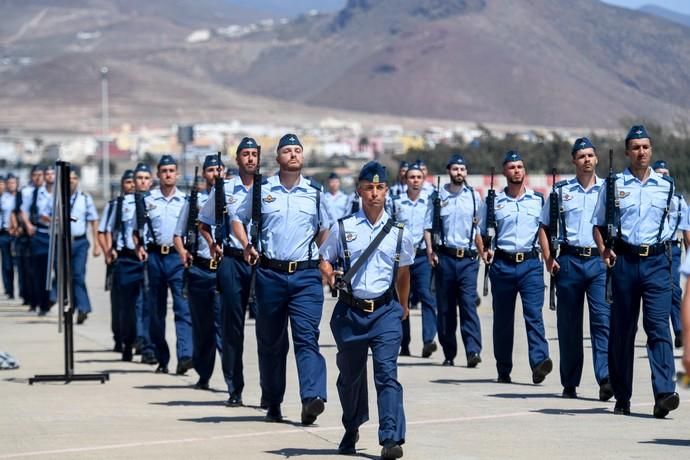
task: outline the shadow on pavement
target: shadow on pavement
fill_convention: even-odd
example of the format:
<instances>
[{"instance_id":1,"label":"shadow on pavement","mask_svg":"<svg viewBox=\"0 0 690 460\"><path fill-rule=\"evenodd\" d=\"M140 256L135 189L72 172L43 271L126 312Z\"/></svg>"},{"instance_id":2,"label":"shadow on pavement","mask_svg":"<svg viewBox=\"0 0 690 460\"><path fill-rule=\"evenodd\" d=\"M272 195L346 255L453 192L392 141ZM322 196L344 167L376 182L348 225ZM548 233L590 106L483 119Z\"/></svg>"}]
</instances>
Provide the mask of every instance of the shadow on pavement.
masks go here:
<instances>
[{"instance_id":1,"label":"shadow on pavement","mask_svg":"<svg viewBox=\"0 0 690 460\"><path fill-rule=\"evenodd\" d=\"M184 422L205 423L212 423L255 422L260 422L267 425L290 426L303 428L302 423L293 422L286 419L279 423L269 423L265 422L263 414L258 414L256 415L228 416L216 416L196 418L180 419L177 420Z\"/></svg>"},{"instance_id":2,"label":"shadow on pavement","mask_svg":"<svg viewBox=\"0 0 690 460\"><path fill-rule=\"evenodd\" d=\"M599 408L579 409L546 409L534 410L533 412L549 415L576 415L599 414L605 415L613 417L613 409L611 408L597 407ZM654 418L652 414L634 413L634 412L627 416L619 415L615 417L629 417L650 419Z\"/></svg>"},{"instance_id":3,"label":"shadow on pavement","mask_svg":"<svg viewBox=\"0 0 690 460\"><path fill-rule=\"evenodd\" d=\"M78 360L75 362L80 363L121 363L123 362L121 358L119 359L114 358L112 359L90 359Z\"/></svg>"},{"instance_id":4,"label":"shadow on pavement","mask_svg":"<svg viewBox=\"0 0 690 460\"><path fill-rule=\"evenodd\" d=\"M485 396L492 397L510 399L524 399L553 398L565 400L560 393L498 393L496 394L490 394ZM569 400L579 400L584 401L601 402L597 399L578 396L578 398Z\"/></svg>"},{"instance_id":5,"label":"shadow on pavement","mask_svg":"<svg viewBox=\"0 0 690 460\"><path fill-rule=\"evenodd\" d=\"M499 385L507 386L512 385L522 386L537 387L533 384L516 382L515 381L509 384L499 383L494 379L439 379L435 380L431 380L430 383L445 384L458 385L467 383L468 384L474 384L493 383Z\"/></svg>"},{"instance_id":6,"label":"shadow on pavement","mask_svg":"<svg viewBox=\"0 0 690 460\"><path fill-rule=\"evenodd\" d=\"M107 348L109 349L91 349L75 350L75 353L109 353L118 354L119 356L120 353L113 352L112 348Z\"/></svg>"},{"instance_id":7,"label":"shadow on pavement","mask_svg":"<svg viewBox=\"0 0 690 460\"><path fill-rule=\"evenodd\" d=\"M135 386L134 389L151 390L155 390L178 389L184 389L198 391L205 391L213 393L227 393L227 391L212 388L208 390L199 390L195 389L193 384L186 385L151 385ZM152 373L152 371L147 371Z\"/></svg>"},{"instance_id":8,"label":"shadow on pavement","mask_svg":"<svg viewBox=\"0 0 690 460\"><path fill-rule=\"evenodd\" d=\"M439 364L432 362L403 362L405 363L398 362L398 367L414 367L421 366L419 367L426 366L439 366Z\"/></svg>"},{"instance_id":9,"label":"shadow on pavement","mask_svg":"<svg viewBox=\"0 0 690 460\"><path fill-rule=\"evenodd\" d=\"M266 453L283 456L283 457L288 458L304 456L332 456L342 458L338 453L336 448L332 449L314 449L292 448L285 448L283 449L270 451L266 451ZM355 455L361 458L375 459L377 460L381 457L363 453L359 453Z\"/></svg>"},{"instance_id":10,"label":"shadow on pavement","mask_svg":"<svg viewBox=\"0 0 690 460\"><path fill-rule=\"evenodd\" d=\"M151 402L148 404L155 405L174 407L190 407L195 406L199 407L218 406L224 406L226 401L220 400L214 400L212 401L175 401L155 402Z\"/></svg>"},{"instance_id":11,"label":"shadow on pavement","mask_svg":"<svg viewBox=\"0 0 690 460\"><path fill-rule=\"evenodd\" d=\"M690 447L690 439L665 439L656 439L649 441L639 441L640 444L649 444L662 445L678 447Z\"/></svg>"}]
</instances>

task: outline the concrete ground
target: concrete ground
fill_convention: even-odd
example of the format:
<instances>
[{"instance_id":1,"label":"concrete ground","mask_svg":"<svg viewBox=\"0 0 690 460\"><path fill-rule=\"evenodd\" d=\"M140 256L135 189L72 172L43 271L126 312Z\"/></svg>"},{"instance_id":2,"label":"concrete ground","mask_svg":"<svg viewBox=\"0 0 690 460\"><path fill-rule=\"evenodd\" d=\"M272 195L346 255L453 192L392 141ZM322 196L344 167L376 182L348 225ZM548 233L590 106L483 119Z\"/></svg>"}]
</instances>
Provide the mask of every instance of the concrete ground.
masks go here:
<instances>
[{"instance_id":1,"label":"concrete ground","mask_svg":"<svg viewBox=\"0 0 690 460\"><path fill-rule=\"evenodd\" d=\"M103 259L90 261L88 281L94 310L85 324L75 327L75 366L78 373L109 372L111 380L104 384L88 382L26 384L29 376L63 372L63 336L57 334L57 315L53 312L43 319L29 313L16 301L0 302L0 351L8 351L22 363L19 370L0 371L0 459L22 458L89 459L101 458L220 459L337 458L336 449L343 432L340 422L341 412L336 390L335 344L327 325L334 302L328 294L322 322L321 348L328 365L329 403L316 425L307 429L299 425L300 409L294 356L289 354L287 391L283 408L287 423L270 425L262 421L265 412L258 408L259 398L256 346L253 320L246 325L244 408L225 408L226 394L219 361L211 383L212 391L193 390L196 377L192 370L185 376L153 374L154 366L121 362L119 354L113 354L108 301L103 289ZM579 400L562 400L557 368L559 360L554 314L545 308L546 331L556 369L541 386L531 384L523 320L516 316L513 385L497 384L492 350L490 298L483 298L480 309L484 341L483 362L477 369L467 369L462 356L453 368L443 367L440 350L429 359L421 359L421 323L419 309L412 312L413 357L400 359L400 380L404 387L407 427L406 459L529 458L682 458L690 455L690 407L687 390L679 389L682 405L664 421L652 418L653 402L644 333L640 325L635 351L635 384L631 417L613 416L613 402L600 403L592 368L589 342L585 341L585 365ZM362 427L358 455L364 458L378 458L377 419L374 389L370 381L371 421ZM174 345L171 313L168 327L169 343Z\"/></svg>"}]
</instances>

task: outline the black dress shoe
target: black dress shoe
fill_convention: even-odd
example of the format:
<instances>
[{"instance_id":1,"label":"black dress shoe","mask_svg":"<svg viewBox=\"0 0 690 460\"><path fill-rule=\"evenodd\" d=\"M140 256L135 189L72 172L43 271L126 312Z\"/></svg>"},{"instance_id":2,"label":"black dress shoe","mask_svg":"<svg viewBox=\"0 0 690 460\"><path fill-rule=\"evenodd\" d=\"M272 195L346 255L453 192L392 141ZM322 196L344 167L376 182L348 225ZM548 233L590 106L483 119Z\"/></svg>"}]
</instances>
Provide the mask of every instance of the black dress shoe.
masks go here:
<instances>
[{"instance_id":1,"label":"black dress shoe","mask_svg":"<svg viewBox=\"0 0 690 460\"><path fill-rule=\"evenodd\" d=\"M193 368L194 364L192 358L186 357L179 359L176 369L176 375L185 375L187 371Z\"/></svg>"},{"instance_id":2,"label":"black dress shoe","mask_svg":"<svg viewBox=\"0 0 690 460\"><path fill-rule=\"evenodd\" d=\"M77 322L75 323L79 324L79 325L84 323L88 317L88 313L79 311L77 315Z\"/></svg>"},{"instance_id":3,"label":"black dress shoe","mask_svg":"<svg viewBox=\"0 0 690 460\"><path fill-rule=\"evenodd\" d=\"M139 338L137 338L134 342L133 346L135 355L141 355L142 353L142 340Z\"/></svg>"},{"instance_id":4,"label":"black dress shoe","mask_svg":"<svg viewBox=\"0 0 690 460\"><path fill-rule=\"evenodd\" d=\"M157 368L155 369L155 373L169 374L169 370L167 366L164 366L159 364Z\"/></svg>"},{"instance_id":5,"label":"black dress shoe","mask_svg":"<svg viewBox=\"0 0 690 460\"><path fill-rule=\"evenodd\" d=\"M400 356L407 356L407 357L411 356L411 354L409 348L410 347L404 346L403 348L402 346L399 355Z\"/></svg>"},{"instance_id":6,"label":"black dress shoe","mask_svg":"<svg viewBox=\"0 0 690 460\"><path fill-rule=\"evenodd\" d=\"M608 378L606 378L601 381L599 391L599 401L605 402L611 399L614 395L612 387Z\"/></svg>"},{"instance_id":7,"label":"black dress shoe","mask_svg":"<svg viewBox=\"0 0 690 460\"><path fill-rule=\"evenodd\" d=\"M497 379L497 383L501 383L508 384L512 383L512 379L511 379L510 375L503 374L499 374L498 378Z\"/></svg>"},{"instance_id":8,"label":"black dress shoe","mask_svg":"<svg viewBox=\"0 0 690 460\"><path fill-rule=\"evenodd\" d=\"M202 379L200 379L195 383L194 388L200 390L209 390L210 386L208 380Z\"/></svg>"},{"instance_id":9,"label":"black dress shoe","mask_svg":"<svg viewBox=\"0 0 690 460\"><path fill-rule=\"evenodd\" d=\"M141 363L144 364L157 364L158 362L156 358L153 354L144 354L141 359Z\"/></svg>"},{"instance_id":10,"label":"black dress shoe","mask_svg":"<svg viewBox=\"0 0 690 460\"><path fill-rule=\"evenodd\" d=\"M562 397L566 399L576 399L577 397L576 388L574 387L564 387L562 394Z\"/></svg>"},{"instance_id":11,"label":"black dress shoe","mask_svg":"<svg viewBox=\"0 0 690 460\"><path fill-rule=\"evenodd\" d=\"M614 409L614 414L619 415L630 415L630 402L628 401L616 401Z\"/></svg>"},{"instance_id":12,"label":"black dress shoe","mask_svg":"<svg viewBox=\"0 0 690 460\"><path fill-rule=\"evenodd\" d=\"M454 366L454 361L451 359L445 359L442 364L444 366Z\"/></svg>"},{"instance_id":13,"label":"black dress shoe","mask_svg":"<svg viewBox=\"0 0 690 460\"><path fill-rule=\"evenodd\" d=\"M268 407L266 415L264 419L266 422L273 423L279 423L283 421L283 418L281 410L280 405L270 405Z\"/></svg>"},{"instance_id":14,"label":"black dress shoe","mask_svg":"<svg viewBox=\"0 0 690 460\"><path fill-rule=\"evenodd\" d=\"M680 402L678 393L671 393L661 394L657 396L653 411L654 418L662 419L666 417L670 411L674 410L678 408Z\"/></svg>"},{"instance_id":15,"label":"black dress shoe","mask_svg":"<svg viewBox=\"0 0 690 460\"><path fill-rule=\"evenodd\" d=\"M480 353L471 353L467 355L467 367L469 368L473 368L477 367L478 364L482 362L481 358L479 354Z\"/></svg>"},{"instance_id":16,"label":"black dress shoe","mask_svg":"<svg viewBox=\"0 0 690 460\"><path fill-rule=\"evenodd\" d=\"M385 443L381 451L381 460L392 460L400 458L403 456L403 451L401 445L396 443L392 444Z\"/></svg>"},{"instance_id":17,"label":"black dress shoe","mask_svg":"<svg viewBox=\"0 0 690 460\"><path fill-rule=\"evenodd\" d=\"M123 349L122 344L118 342L116 343L115 343L112 351L116 353L122 353Z\"/></svg>"},{"instance_id":18,"label":"black dress shoe","mask_svg":"<svg viewBox=\"0 0 690 460\"><path fill-rule=\"evenodd\" d=\"M542 383L547 375L551 372L553 368L553 364L551 358L547 358L541 362L534 367L532 371L533 373L532 375L533 383L536 384Z\"/></svg>"},{"instance_id":19,"label":"black dress shoe","mask_svg":"<svg viewBox=\"0 0 690 460\"><path fill-rule=\"evenodd\" d=\"M38 316L43 317L47 315L49 311L50 310L44 310L42 309L38 311Z\"/></svg>"},{"instance_id":20,"label":"black dress shoe","mask_svg":"<svg viewBox=\"0 0 690 460\"><path fill-rule=\"evenodd\" d=\"M122 350L122 361L125 362L131 362L133 359L132 349L129 347L127 347Z\"/></svg>"},{"instance_id":21,"label":"black dress shoe","mask_svg":"<svg viewBox=\"0 0 690 460\"><path fill-rule=\"evenodd\" d=\"M338 449L338 453L342 455L356 455L356 444L359 440L359 433L357 429L353 431L346 431L339 445Z\"/></svg>"},{"instance_id":22,"label":"black dress shoe","mask_svg":"<svg viewBox=\"0 0 690 460\"><path fill-rule=\"evenodd\" d=\"M674 342L675 348L682 348L683 346L683 339L681 334L679 334L675 336L675 340Z\"/></svg>"},{"instance_id":23,"label":"black dress shoe","mask_svg":"<svg viewBox=\"0 0 690 460\"><path fill-rule=\"evenodd\" d=\"M232 392L234 393L231 393L227 401L226 402L226 406L229 407L237 407L242 406L243 402L242 403L242 398L240 393Z\"/></svg>"},{"instance_id":24,"label":"black dress shoe","mask_svg":"<svg viewBox=\"0 0 690 460\"><path fill-rule=\"evenodd\" d=\"M314 423L319 415L324 412L325 406L324 401L319 396L308 401L303 403L302 408L301 417L301 421L303 425L310 425Z\"/></svg>"},{"instance_id":25,"label":"black dress shoe","mask_svg":"<svg viewBox=\"0 0 690 460\"><path fill-rule=\"evenodd\" d=\"M438 348L436 343L432 341L425 344L424 344L422 352L422 356L423 358L427 358L431 356L437 349Z\"/></svg>"}]
</instances>

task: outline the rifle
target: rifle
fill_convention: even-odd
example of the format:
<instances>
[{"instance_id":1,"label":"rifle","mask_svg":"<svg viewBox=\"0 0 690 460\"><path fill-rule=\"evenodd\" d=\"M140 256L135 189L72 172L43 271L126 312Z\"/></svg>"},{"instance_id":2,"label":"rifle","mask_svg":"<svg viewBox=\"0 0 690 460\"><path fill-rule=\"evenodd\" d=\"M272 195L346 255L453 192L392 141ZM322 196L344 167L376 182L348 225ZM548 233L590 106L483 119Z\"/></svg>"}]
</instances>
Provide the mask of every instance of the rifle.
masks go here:
<instances>
[{"instance_id":1,"label":"rifle","mask_svg":"<svg viewBox=\"0 0 690 460\"><path fill-rule=\"evenodd\" d=\"M437 178L437 190L434 197L433 202L433 211L432 230L433 248L436 252L443 242L442 233L441 204L440 193L441 188L440 181L440 175Z\"/></svg>"},{"instance_id":2,"label":"rifle","mask_svg":"<svg viewBox=\"0 0 690 460\"><path fill-rule=\"evenodd\" d=\"M198 244L198 217L199 213L198 202L198 194L199 192L197 184L198 180L199 167L195 166L194 181L189 196L189 203L187 223L185 234L185 248L191 255L196 255Z\"/></svg>"},{"instance_id":3,"label":"rifle","mask_svg":"<svg viewBox=\"0 0 690 460\"><path fill-rule=\"evenodd\" d=\"M487 193L486 202L487 209L486 214L486 231L485 246L486 250L489 250L493 244L496 234L496 227L495 204L496 194L494 188L494 180L495 170L492 166L491 171L490 188ZM492 262L490 262L485 264L483 291L483 296L488 296L488 287L489 273Z\"/></svg>"},{"instance_id":4,"label":"rifle","mask_svg":"<svg viewBox=\"0 0 690 460\"><path fill-rule=\"evenodd\" d=\"M148 216L146 210L143 192L135 192L135 212L137 225L136 232L138 239L138 247L143 247L144 245L146 220ZM148 266L146 260L143 263L143 279L145 292L148 291L149 284L148 273Z\"/></svg>"},{"instance_id":5,"label":"rifle","mask_svg":"<svg viewBox=\"0 0 690 460\"><path fill-rule=\"evenodd\" d=\"M119 232L122 221L123 204L124 198L122 192L115 201L115 219L112 231L112 242L111 251L116 250L117 248L117 242L120 236ZM112 287L112 279L115 265L118 261L116 260L106 266L106 271L105 290L110 291ZM108 211L108 216L107 220L110 220L109 216L112 210L112 206ZM111 207L113 203L111 200Z\"/></svg>"},{"instance_id":6,"label":"rifle","mask_svg":"<svg viewBox=\"0 0 690 460\"><path fill-rule=\"evenodd\" d=\"M609 171L606 182L606 231L605 248L610 249L614 248L615 240L618 236L618 215L619 201L616 194L616 175L613 169L613 150L609 149ZM610 304L613 302L612 283L612 274L613 268L607 266L606 281L606 302Z\"/></svg>"},{"instance_id":7,"label":"rifle","mask_svg":"<svg viewBox=\"0 0 690 460\"><path fill-rule=\"evenodd\" d=\"M550 217L548 229L549 233L549 245L551 257L555 259L559 248L559 241L558 237L560 213L560 204L559 195L556 188L556 168L552 168L552 190L549 196L550 212ZM556 283L555 276L552 272L550 276L549 301L549 310L556 311Z\"/></svg>"},{"instance_id":8,"label":"rifle","mask_svg":"<svg viewBox=\"0 0 690 460\"><path fill-rule=\"evenodd\" d=\"M225 224L226 204L224 186L224 179L220 173L215 179L214 188L215 210L214 243L222 247L224 237L223 234ZM221 165L221 153L217 152L218 160L218 164Z\"/></svg>"},{"instance_id":9,"label":"rifle","mask_svg":"<svg viewBox=\"0 0 690 460\"><path fill-rule=\"evenodd\" d=\"M259 245L262 219L261 206L261 199L262 175L260 171L261 161L261 146L257 144L257 165L254 174L252 188L252 198L251 221L249 230L250 238L250 244L259 252ZM256 282L256 264L252 269L249 297L249 304L256 304L256 292L255 288ZM337 293L333 296L337 298Z\"/></svg>"}]
</instances>

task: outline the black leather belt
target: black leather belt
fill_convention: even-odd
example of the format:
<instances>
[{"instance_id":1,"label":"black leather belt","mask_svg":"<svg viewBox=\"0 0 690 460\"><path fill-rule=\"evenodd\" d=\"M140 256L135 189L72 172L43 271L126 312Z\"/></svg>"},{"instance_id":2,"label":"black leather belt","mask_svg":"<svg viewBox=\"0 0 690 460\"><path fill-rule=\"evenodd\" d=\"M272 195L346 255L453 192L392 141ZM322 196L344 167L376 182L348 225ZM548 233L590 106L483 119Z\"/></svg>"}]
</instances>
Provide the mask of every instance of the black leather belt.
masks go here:
<instances>
[{"instance_id":1,"label":"black leather belt","mask_svg":"<svg viewBox=\"0 0 690 460\"><path fill-rule=\"evenodd\" d=\"M622 240L619 239L615 241L614 248L616 252L639 257L647 257L662 254L666 251L667 246L666 242L659 243L651 245L642 245L638 246L630 244Z\"/></svg>"},{"instance_id":2,"label":"black leather belt","mask_svg":"<svg viewBox=\"0 0 690 460\"><path fill-rule=\"evenodd\" d=\"M682 241L678 240L671 240L670 242L672 246L679 247L677 248L682 248ZM2 233L3 232L0 232L0 236Z\"/></svg>"},{"instance_id":3,"label":"black leather belt","mask_svg":"<svg viewBox=\"0 0 690 460\"><path fill-rule=\"evenodd\" d=\"M223 247L223 252L224 256L229 257L231 257L243 259L244 255L242 250L237 248L224 246L226 247Z\"/></svg>"},{"instance_id":4,"label":"black leather belt","mask_svg":"<svg viewBox=\"0 0 690 460\"><path fill-rule=\"evenodd\" d=\"M347 304L348 306L360 309L365 312L370 313L374 311L378 308L388 304L393 300L393 293L391 288L382 295L373 299L360 299L345 291L340 290L339 296L339 300Z\"/></svg>"},{"instance_id":5,"label":"black leather belt","mask_svg":"<svg viewBox=\"0 0 690 460\"><path fill-rule=\"evenodd\" d=\"M319 264L319 260L293 261L285 261L273 259L269 259L263 256L260 258L260 266L266 268L290 274L300 270L318 268Z\"/></svg>"},{"instance_id":6,"label":"black leather belt","mask_svg":"<svg viewBox=\"0 0 690 460\"><path fill-rule=\"evenodd\" d=\"M456 258L460 259L467 258L471 258L473 259L477 257L477 251L466 248L455 248L447 246L441 246L436 250L439 252L450 256Z\"/></svg>"},{"instance_id":7,"label":"black leather belt","mask_svg":"<svg viewBox=\"0 0 690 460\"><path fill-rule=\"evenodd\" d=\"M208 259L201 257L197 256L193 258L192 265L202 268L208 271L217 271L218 265L218 261L214 259Z\"/></svg>"},{"instance_id":8,"label":"black leather belt","mask_svg":"<svg viewBox=\"0 0 690 460\"><path fill-rule=\"evenodd\" d=\"M153 244L148 244L147 247L147 251L150 252L159 254L163 256L169 255L172 252L174 252L174 248L173 246Z\"/></svg>"},{"instance_id":9,"label":"black leather belt","mask_svg":"<svg viewBox=\"0 0 690 460\"><path fill-rule=\"evenodd\" d=\"M84 234L82 235L76 236L72 238L74 240L72 241L77 241L86 239L87 238L86 234Z\"/></svg>"},{"instance_id":10,"label":"black leather belt","mask_svg":"<svg viewBox=\"0 0 690 460\"><path fill-rule=\"evenodd\" d=\"M415 257L425 256L427 255L426 248L420 248L415 251Z\"/></svg>"},{"instance_id":11,"label":"black leather belt","mask_svg":"<svg viewBox=\"0 0 690 460\"><path fill-rule=\"evenodd\" d=\"M128 248L125 247L117 251L118 257L119 258L126 258L135 260L139 260L135 250Z\"/></svg>"},{"instance_id":12,"label":"black leather belt","mask_svg":"<svg viewBox=\"0 0 690 460\"><path fill-rule=\"evenodd\" d=\"M3 230L0 230L0 236L4 236L9 234L9 231L5 229L1 229Z\"/></svg>"},{"instance_id":13,"label":"black leather belt","mask_svg":"<svg viewBox=\"0 0 690 460\"><path fill-rule=\"evenodd\" d=\"M527 260L537 258L539 254L535 249L525 252L511 252L500 249L496 249L495 253L495 257L501 260L517 264L517 263L521 263Z\"/></svg>"},{"instance_id":14,"label":"black leather belt","mask_svg":"<svg viewBox=\"0 0 690 460\"><path fill-rule=\"evenodd\" d=\"M563 244L560 248L560 255L570 255L580 257L582 258L597 257L600 255L599 251L597 247L582 247Z\"/></svg>"}]
</instances>

